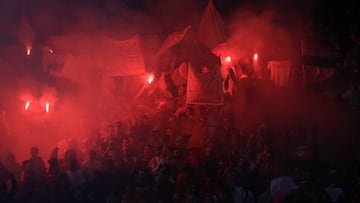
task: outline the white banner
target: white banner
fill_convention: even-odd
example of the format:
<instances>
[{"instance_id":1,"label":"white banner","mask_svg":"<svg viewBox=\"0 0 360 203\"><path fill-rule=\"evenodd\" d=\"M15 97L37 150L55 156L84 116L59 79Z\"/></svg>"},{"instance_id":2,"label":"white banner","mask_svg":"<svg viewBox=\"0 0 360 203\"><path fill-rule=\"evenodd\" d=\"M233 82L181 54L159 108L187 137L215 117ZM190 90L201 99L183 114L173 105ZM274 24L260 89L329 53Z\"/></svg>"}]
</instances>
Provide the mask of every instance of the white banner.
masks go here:
<instances>
[{"instance_id":1,"label":"white banner","mask_svg":"<svg viewBox=\"0 0 360 203\"><path fill-rule=\"evenodd\" d=\"M286 86L288 83L290 78L291 68L291 62L287 60L282 60L284 61L270 61L268 64L268 69L270 69L270 79L274 81L275 85L282 86Z\"/></svg>"}]
</instances>

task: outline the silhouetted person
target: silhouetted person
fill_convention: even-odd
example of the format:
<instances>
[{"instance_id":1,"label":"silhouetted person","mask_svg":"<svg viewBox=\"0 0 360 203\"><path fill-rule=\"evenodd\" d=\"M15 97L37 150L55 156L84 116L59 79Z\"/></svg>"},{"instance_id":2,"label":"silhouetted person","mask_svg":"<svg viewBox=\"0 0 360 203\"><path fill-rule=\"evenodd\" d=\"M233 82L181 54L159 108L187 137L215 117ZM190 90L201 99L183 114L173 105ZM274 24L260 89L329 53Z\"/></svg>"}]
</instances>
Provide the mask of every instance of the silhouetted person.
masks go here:
<instances>
[{"instance_id":1,"label":"silhouetted person","mask_svg":"<svg viewBox=\"0 0 360 203\"><path fill-rule=\"evenodd\" d=\"M44 182L46 172L45 165L42 159L38 156L39 152L38 148L36 147L32 147L30 153L31 151L31 156L29 160L24 161L22 166L23 176L24 191L25 197L30 198L37 195L36 191L37 192L40 189Z\"/></svg>"}]
</instances>

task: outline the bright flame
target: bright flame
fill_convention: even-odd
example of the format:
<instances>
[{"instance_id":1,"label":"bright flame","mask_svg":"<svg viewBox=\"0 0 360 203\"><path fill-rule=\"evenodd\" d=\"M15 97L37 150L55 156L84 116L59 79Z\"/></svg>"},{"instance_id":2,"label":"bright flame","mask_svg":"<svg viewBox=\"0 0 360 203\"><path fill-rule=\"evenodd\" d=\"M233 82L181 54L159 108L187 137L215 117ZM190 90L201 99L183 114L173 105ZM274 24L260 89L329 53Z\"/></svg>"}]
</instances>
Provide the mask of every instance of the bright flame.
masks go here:
<instances>
[{"instance_id":1,"label":"bright flame","mask_svg":"<svg viewBox=\"0 0 360 203\"><path fill-rule=\"evenodd\" d=\"M147 79L148 84L152 84L152 83L154 79L154 75L152 73L150 76L149 74L148 81Z\"/></svg>"},{"instance_id":2,"label":"bright flame","mask_svg":"<svg viewBox=\"0 0 360 203\"><path fill-rule=\"evenodd\" d=\"M49 102L46 102L45 107L46 113L49 113L50 109L50 105Z\"/></svg>"},{"instance_id":3,"label":"bright flame","mask_svg":"<svg viewBox=\"0 0 360 203\"><path fill-rule=\"evenodd\" d=\"M26 101L24 109L27 111L30 107L30 101Z\"/></svg>"},{"instance_id":4,"label":"bright flame","mask_svg":"<svg viewBox=\"0 0 360 203\"><path fill-rule=\"evenodd\" d=\"M226 56L224 60L226 61L224 62L231 63L232 59L230 56Z\"/></svg>"},{"instance_id":5,"label":"bright flame","mask_svg":"<svg viewBox=\"0 0 360 203\"><path fill-rule=\"evenodd\" d=\"M26 54L28 57L31 53L31 48L27 48L26 50Z\"/></svg>"},{"instance_id":6,"label":"bright flame","mask_svg":"<svg viewBox=\"0 0 360 203\"><path fill-rule=\"evenodd\" d=\"M257 60L258 58L258 54L256 52L253 57L254 60Z\"/></svg>"}]
</instances>

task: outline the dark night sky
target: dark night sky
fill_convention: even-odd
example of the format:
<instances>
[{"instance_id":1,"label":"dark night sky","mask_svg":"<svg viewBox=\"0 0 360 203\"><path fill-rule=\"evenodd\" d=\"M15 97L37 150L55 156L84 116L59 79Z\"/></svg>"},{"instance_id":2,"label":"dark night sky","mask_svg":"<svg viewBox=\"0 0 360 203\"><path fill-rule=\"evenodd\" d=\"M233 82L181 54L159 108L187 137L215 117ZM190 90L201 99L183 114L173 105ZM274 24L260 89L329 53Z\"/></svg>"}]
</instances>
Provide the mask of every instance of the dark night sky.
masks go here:
<instances>
[{"instance_id":1,"label":"dark night sky","mask_svg":"<svg viewBox=\"0 0 360 203\"><path fill-rule=\"evenodd\" d=\"M74 7L81 4L91 6L103 11L109 4L109 2L114 1L122 2L125 6L132 10L147 12L151 15L164 19L170 17L174 24L178 23L182 20L185 21L190 18L185 17L190 14L201 13L206 5L207 0L188 1L178 0L169 1L161 0L70 0L2 0L0 4L0 22L1 26L0 41L1 44L7 43L13 40L16 32L17 26L21 12L22 5L27 5L27 11L30 15L44 11L52 13L52 19L47 19L49 20L66 22L71 17L71 13ZM343 29L348 24L353 24L357 18L353 15L359 12L355 12L357 7L352 5L350 1L340 1L343 3L331 3L331 1L315 0L296 1L278 0L271 1L263 0L214 0L214 2L220 12L225 18L238 9L248 5L252 5L260 11L265 8L271 7L280 9L283 16L279 17L285 19L287 15L296 13L300 14L304 17L312 16L317 22L326 24L333 29ZM37 30L41 31L44 35L59 31L55 28L46 30L43 28ZM164 26L172 23L165 21Z\"/></svg>"}]
</instances>

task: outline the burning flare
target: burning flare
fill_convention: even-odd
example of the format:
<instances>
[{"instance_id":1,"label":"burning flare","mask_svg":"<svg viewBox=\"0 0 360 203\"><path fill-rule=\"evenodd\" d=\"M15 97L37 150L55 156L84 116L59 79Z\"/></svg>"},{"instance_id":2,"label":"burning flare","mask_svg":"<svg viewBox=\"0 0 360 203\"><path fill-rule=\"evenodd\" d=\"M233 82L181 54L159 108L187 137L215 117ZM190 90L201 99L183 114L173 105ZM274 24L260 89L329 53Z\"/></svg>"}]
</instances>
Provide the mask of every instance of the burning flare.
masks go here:
<instances>
[{"instance_id":1,"label":"burning flare","mask_svg":"<svg viewBox=\"0 0 360 203\"><path fill-rule=\"evenodd\" d=\"M231 63L232 59L230 56L226 56L224 60L225 60L226 63Z\"/></svg>"},{"instance_id":2,"label":"burning flare","mask_svg":"<svg viewBox=\"0 0 360 203\"><path fill-rule=\"evenodd\" d=\"M26 50L26 54L28 57L31 53L31 48L27 48Z\"/></svg>"},{"instance_id":3,"label":"burning flare","mask_svg":"<svg viewBox=\"0 0 360 203\"><path fill-rule=\"evenodd\" d=\"M253 57L254 60L257 60L258 58L258 54L256 52Z\"/></svg>"},{"instance_id":4,"label":"burning flare","mask_svg":"<svg viewBox=\"0 0 360 203\"><path fill-rule=\"evenodd\" d=\"M46 113L49 113L50 109L50 105L49 102L46 102L45 107Z\"/></svg>"},{"instance_id":5,"label":"burning flare","mask_svg":"<svg viewBox=\"0 0 360 203\"><path fill-rule=\"evenodd\" d=\"M152 74L150 74L147 81L149 85L152 84L153 80L154 80L154 75Z\"/></svg>"},{"instance_id":6,"label":"burning flare","mask_svg":"<svg viewBox=\"0 0 360 203\"><path fill-rule=\"evenodd\" d=\"M29 111L30 105L30 101L26 101L24 109L27 111L28 109Z\"/></svg>"}]
</instances>

